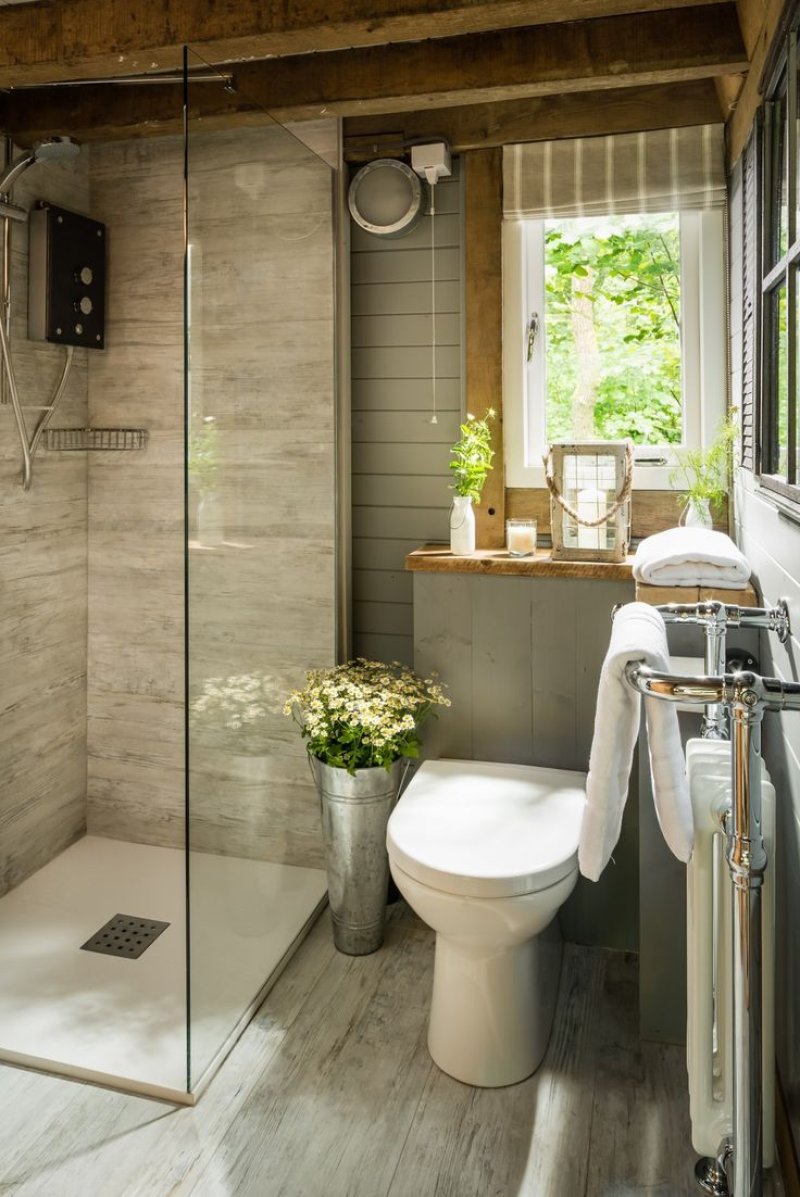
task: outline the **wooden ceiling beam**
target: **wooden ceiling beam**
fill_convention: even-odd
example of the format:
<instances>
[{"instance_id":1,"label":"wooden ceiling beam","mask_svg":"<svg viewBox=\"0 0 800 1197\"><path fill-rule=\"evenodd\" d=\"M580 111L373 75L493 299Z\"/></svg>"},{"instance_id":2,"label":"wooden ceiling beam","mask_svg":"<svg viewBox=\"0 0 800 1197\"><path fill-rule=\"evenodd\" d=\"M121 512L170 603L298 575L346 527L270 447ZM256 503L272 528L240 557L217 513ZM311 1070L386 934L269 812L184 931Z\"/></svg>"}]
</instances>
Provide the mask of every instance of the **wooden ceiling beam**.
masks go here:
<instances>
[{"instance_id":1,"label":"wooden ceiling beam","mask_svg":"<svg viewBox=\"0 0 800 1197\"><path fill-rule=\"evenodd\" d=\"M234 67L237 89L234 95L211 83L192 87L193 114L206 120L252 115L263 109L283 121L335 116L346 117L488 103L583 92L596 96L600 91L698 80L745 70L747 61L734 7L705 6L693 8L503 31L415 43L238 64ZM11 92L0 103L0 125L23 143L60 129L84 141L175 129L180 115L180 88L97 86L82 88Z\"/></svg>"},{"instance_id":2,"label":"wooden ceiling beam","mask_svg":"<svg viewBox=\"0 0 800 1197\"><path fill-rule=\"evenodd\" d=\"M454 152L502 146L509 143L604 135L719 122L722 116L714 80L704 80L639 88L612 89L494 103L361 118L347 118L344 123L344 145L346 158L353 162L372 160L376 155L398 156L407 151L408 142L423 138L446 138Z\"/></svg>"},{"instance_id":3,"label":"wooden ceiling beam","mask_svg":"<svg viewBox=\"0 0 800 1197\"><path fill-rule=\"evenodd\" d=\"M786 12L785 0L750 0L740 5L740 21L748 27L747 38L752 41L751 65L730 116L727 133L729 167L733 166L747 143L756 113L762 98L762 78L772 44Z\"/></svg>"},{"instance_id":4,"label":"wooden ceiling beam","mask_svg":"<svg viewBox=\"0 0 800 1197\"><path fill-rule=\"evenodd\" d=\"M519 27L691 7L697 0L383 0L305 0L289 4L282 0L136 0L47 0L38 4L0 6L0 86L78 78L118 76L179 66L184 43L210 62L240 61L471 34ZM733 8L732 0L708 0L722 9Z\"/></svg>"}]
</instances>

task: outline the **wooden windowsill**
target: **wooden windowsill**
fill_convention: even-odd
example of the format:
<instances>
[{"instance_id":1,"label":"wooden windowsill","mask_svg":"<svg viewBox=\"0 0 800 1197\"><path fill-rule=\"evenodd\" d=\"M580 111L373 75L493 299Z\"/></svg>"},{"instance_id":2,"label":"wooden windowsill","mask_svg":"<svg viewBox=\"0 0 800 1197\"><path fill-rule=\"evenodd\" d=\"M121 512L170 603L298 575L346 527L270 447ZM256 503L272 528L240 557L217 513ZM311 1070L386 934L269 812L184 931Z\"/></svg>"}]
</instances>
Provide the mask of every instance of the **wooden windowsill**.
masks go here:
<instances>
[{"instance_id":1,"label":"wooden windowsill","mask_svg":"<svg viewBox=\"0 0 800 1197\"><path fill-rule=\"evenodd\" d=\"M582 561L553 561L549 550L539 549L533 557L511 557L505 549L478 550L471 556L457 556L452 554L446 544L428 544L410 553L405 560L405 568L412 571L509 576L570 578L615 581L632 579L631 557L622 563Z\"/></svg>"},{"instance_id":2,"label":"wooden windowsill","mask_svg":"<svg viewBox=\"0 0 800 1197\"><path fill-rule=\"evenodd\" d=\"M632 554L622 563L584 561L553 561L549 550L539 548L534 556L519 558L511 557L506 550L477 550L472 556L453 555L446 544L427 544L407 555L404 568L411 571L455 574L563 578L610 581L632 581ZM639 601L657 605L669 603L695 603L716 599L731 605L751 607L760 605L758 596L752 584L738 590L704 587L660 587L640 584L636 585L635 598Z\"/></svg>"}]
</instances>

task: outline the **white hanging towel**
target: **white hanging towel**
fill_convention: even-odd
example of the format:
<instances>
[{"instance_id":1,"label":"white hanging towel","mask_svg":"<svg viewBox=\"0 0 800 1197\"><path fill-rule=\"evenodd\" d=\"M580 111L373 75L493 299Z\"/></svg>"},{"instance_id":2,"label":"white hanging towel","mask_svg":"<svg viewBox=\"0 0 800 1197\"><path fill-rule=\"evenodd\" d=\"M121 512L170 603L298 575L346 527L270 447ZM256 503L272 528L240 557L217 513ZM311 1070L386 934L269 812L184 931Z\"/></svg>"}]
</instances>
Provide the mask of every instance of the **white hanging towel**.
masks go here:
<instances>
[{"instance_id":1,"label":"white hanging towel","mask_svg":"<svg viewBox=\"0 0 800 1197\"><path fill-rule=\"evenodd\" d=\"M638 582L659 586L715 586L727 589L745 589L751 574L751 567L735 543L726 534L707 529L678 527L648 537L640 542L633 559L633 576Z\"/></svg>"},{"instance_id":2,"label":"white hanging towel","mask_svg":"<svg viewBox=\"0 0 800 1197\"><path fill-rule=\"evenodd\" d=\"M613 622L610 645L601 670L587 784L587 801L582 824L579 847L579 869L585 877L596 881L606 866L619 837L640 720L641 696L626 681L624 669L631 662L643 663L658 671L669 672L666 628L660 613L652 606L636 602L620 608ZM686 863L691 856L693 841L693 821L676 708L671 701L647 698L645 702L649 752L656 812L664 838L675 856Z\"/></svg>"}]
</instances>

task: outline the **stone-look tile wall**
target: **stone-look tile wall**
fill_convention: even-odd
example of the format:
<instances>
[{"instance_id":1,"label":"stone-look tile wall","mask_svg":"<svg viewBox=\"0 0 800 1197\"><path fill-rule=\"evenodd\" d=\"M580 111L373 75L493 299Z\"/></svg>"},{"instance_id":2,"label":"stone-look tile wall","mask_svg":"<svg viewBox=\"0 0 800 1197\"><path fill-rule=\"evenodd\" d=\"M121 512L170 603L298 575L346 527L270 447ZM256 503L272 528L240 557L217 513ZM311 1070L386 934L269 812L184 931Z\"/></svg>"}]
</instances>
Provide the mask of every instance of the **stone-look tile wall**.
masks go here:
<instances>
[{"instance_id":1,"label":"stone-look tile wall","mask_svg":"<svg viewBox=\"0 0 800 1197\"><path fill-rule=\"evenodd\" d=\"M88 815L90 833L163 845L183 846L184 798L183 427L183 150L181 137L120 142L94 148L92 163L93 214L108 224L108 257L106 351L89 362L89 410L92 426L144 427L150 433L146 452L89 453Z\"/></svg>"},{"instance_id":2,"label":"stone-look tile wall","mask_svg":"<svg viewBox=\"0 0 800 1197\"><path fill-rule=\"evenodd\" d=\"M193 848L308 865L321 863L317 805L299 736L280 711L281 699L311 665L330 663L334 653L334 414L332 185L330 169L282 129L270 128L192 135L190 146L191 342L191 405L195 430L214 418L213 486L201 487L199 471L190 472L189 655L191 693L200 693L206 679L268 675L271 711L255 733L225 731L217 718L192 724L190 805ZM89 828L95 833L170 846L184 843L183 647L184 639L181 140L161 138L101 147L94 158L93 203L97 214L108 221L111 251L108 351L89 376L92 422L147 427L151 441L145 454L92 455L89 472Z\"/></svg>"},{"instance_id":3,"label":"stone-look tile wall","mask_svg":"<svg viewBox=\"0 0 800 1197\"><path fill-rule=\"evenodd\" d=\"M21 487L21 452L11 405L0 407L0 732L0 895L20 882L82 834L85 827L86 756L86 539L87 495L85 454L39 452L34 465L33 487L27 494ZM64 351L56 346L27 340L28 233L24 225L12 224L12 351L20 397L24 404L46 404L60 375ZM89 212L89 154L86 150L70 164L38 164L28 169L15 186L14 201L27 208L40 198L80 212ZM87 351L77 350L72 375L53 425L81 427L86 423ZM31 430L41 413L28 410L25 415Z\"/></svg>"}]
</instances>

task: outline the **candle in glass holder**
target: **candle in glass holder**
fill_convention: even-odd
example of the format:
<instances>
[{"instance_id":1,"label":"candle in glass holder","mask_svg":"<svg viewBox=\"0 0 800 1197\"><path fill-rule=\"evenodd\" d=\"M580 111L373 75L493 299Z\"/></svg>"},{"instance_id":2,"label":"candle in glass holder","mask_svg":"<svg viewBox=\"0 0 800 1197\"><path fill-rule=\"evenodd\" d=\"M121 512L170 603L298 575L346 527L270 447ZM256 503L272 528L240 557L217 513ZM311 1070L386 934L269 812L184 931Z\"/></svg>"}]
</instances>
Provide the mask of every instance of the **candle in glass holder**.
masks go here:
<instances>
[{"instance_id":1,"label":"candle in glass holder","mask_svg":"<svg viewBox=\"0 0 800 1197\"><path fill-rule=\"evenodd\" d=\"M531 556L535 553L537 537L537 521L530 519L508 519L506 523L506 544L509 555L515 557Z\"/></svg>"},{"instance_id":2,"label":"candle in glass holder","mask_svg":"<svg viewBox=\"0 0 800 1197\"><path fill-rule=\"evenodd\" d=\"M581 489L578 494L577 513L580 518L593 521L604 515L607 509L606 493L596 489ZM606 523L589 528L578 523L577 536L578 547L596 549L604 547L606 532Z\"/></svg>"}]
</instances>

